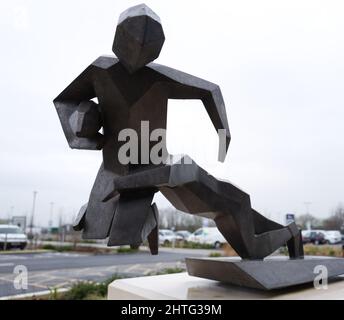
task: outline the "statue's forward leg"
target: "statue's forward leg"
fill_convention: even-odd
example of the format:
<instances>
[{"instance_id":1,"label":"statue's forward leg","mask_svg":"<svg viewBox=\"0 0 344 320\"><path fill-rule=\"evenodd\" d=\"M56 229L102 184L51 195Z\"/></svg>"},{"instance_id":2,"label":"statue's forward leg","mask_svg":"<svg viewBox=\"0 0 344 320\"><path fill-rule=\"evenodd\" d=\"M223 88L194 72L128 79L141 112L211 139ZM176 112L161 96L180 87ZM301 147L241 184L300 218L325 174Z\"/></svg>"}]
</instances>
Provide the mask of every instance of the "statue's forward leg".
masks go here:
<instances>
[{"instance_id":1,"label":"statue's forward leg","mask_svg":"<svg viewBox=\"0 0 344 320\"><path fill-rule=\"evenodd\" d=\"M245 259L262 259L269 255L295 237L300 232L295 228L291 228L291 226L283 227L265 218L263 220L260 215L256 217L258 213L252 209L249 196L238 188L227 182L219 181L208 175L201 169L199 173L199 178L176 187L162 187L161 191L170 202L178 209L193 214L197 214L206 217L213 218L219 230L240 256Z\"/></svg>"},{"instance_id":2,"label":"statue's forward leg","mask_svg":"<svg viewBox=\"0 0 344 320\"><path fill-rule=\"evenodd\" d=\"M218 228L225 237L242 258L249 259L262 259L272 253L283 245L288 244L290 257L294 258L303 256L303 249L292 245L299 240L300 232L294 223L285 227L265 218L252 209L249 196L240 190L236 191L243 194L235 203L236 208L229 211L225 209L218 213L214 219Z\"/></svg>"},{"instance_id":3,"label":"statue's forward leg","mask_svg":"<svg viewBox=\"0 0 344 320\"><path fill-rule=\"evenodd\" d=\"M298 229L295 223L292 223L288 226L293 235L293 236L287 243L289 254L291 258L300 258L304 256L302 237L301 230ZM270 220L263 216L253 209L252 208L253 219L254 217L255 231L259 234L268 231L277 230L283 228L282 225Z\"/></svg>"},{"instance_id":4,"label":"statue's forward leg","mask_svg":"<svg viewBox=\"0 0 344 320\"><path fill-rule=\"evenodd\" d=\"M117 190L143 189L155 185L176 208L182 211L214 219L219 230L242 258L249 259L262 259L287 243L292 258L303 256L300 233L295 223L285 227L265 218L252 209L248 194L228 182L218 180L211 176L189 158L185 158L181 163L172 163L162 167L149 170L144 170L126 177L121 177L115 180Z\"/></svg>"}]
</instances>

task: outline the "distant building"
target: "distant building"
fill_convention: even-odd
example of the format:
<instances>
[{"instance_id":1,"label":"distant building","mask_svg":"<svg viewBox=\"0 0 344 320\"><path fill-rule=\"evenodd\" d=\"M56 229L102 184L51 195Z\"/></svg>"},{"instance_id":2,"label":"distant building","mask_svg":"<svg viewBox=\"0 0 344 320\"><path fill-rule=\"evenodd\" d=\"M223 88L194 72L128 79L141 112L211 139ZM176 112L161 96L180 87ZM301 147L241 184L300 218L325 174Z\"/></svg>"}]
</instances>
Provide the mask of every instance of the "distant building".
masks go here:
<instances>
[{"instance_id":1,"label":"distant building","mask_svg":"<svg viewBox=\"0 0 344 320\"><path fill-rule=\"evenodd\" d=\"M13 218L12 216L11 224L15 225L21 228L22 231L25 232L26 228L27 219L26 216L14 216Z\"/></svg>"}]
</instances>

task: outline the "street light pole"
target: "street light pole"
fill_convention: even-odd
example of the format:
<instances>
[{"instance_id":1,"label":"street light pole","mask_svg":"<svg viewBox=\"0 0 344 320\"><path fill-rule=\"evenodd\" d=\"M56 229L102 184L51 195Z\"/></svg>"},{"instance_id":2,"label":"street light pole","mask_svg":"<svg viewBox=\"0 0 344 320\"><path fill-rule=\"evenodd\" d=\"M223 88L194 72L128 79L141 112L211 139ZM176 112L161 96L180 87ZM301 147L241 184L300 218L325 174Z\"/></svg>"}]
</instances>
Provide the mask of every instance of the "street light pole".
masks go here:
<instances>
[{"instance_id":1,"label":"street light pole","mask_svg":"<svg viewBox=\"0 0 344 320\"><path fill-rule=\"evenodd\" d=\"M309 212L309 208L312 203L313 202L304 202L304 203L306 207L306 214L307 214L311 213Z\"/></svg>"},{"instance_id":2,"label":"street light pole","mask_svg":"<svg viewBox=\"0 0 344 320\"><path fill-rule=\"evenodd\" d=\"M51 202L50 205L50 213L49 222L49 226L50 230L52 228L53 220L52 221L53 217L53 212L54 206L54 202ZM51 230L50 231L51 233Z\"/></svg>"},{"instance_id":3,"label":"street light pole","mask_svg":"<svg viewBox=\"0 0 344 320\"><path fill-rule=\"evenodd\" d=\"M30 235L33 236L33 232L31 231L33 231L34 217L35 212L36 198L38 192L37 191L33 191L33 203L31 216L30 227Z\"/></svg>"},{"instance_id":4,"label":"street light pole","mask_svg":"<svg viewBox=\"0 0 344 320\"><path fill-rule=\"evenodd\" d=\"M309 208L312 203L313 202L311 202L307 201L309 202L304 202L304 203L306 207L306 215L309 216L310 212L309 213ZM309 219L306 223L307 230L311 230L312 228L311 222Z\"/></svg>"},{"instance_id":5,"label":"street light pole","mask_svg":"<svg viewBox=\"0 0 344 320\"><path fill-rule=\"evenodd\" d=\"M11 206L10 211L8 217L8 224L10 224L11 220L12 217L13 219L14 207L15 206Z\"/></svg>"}]
</instances>

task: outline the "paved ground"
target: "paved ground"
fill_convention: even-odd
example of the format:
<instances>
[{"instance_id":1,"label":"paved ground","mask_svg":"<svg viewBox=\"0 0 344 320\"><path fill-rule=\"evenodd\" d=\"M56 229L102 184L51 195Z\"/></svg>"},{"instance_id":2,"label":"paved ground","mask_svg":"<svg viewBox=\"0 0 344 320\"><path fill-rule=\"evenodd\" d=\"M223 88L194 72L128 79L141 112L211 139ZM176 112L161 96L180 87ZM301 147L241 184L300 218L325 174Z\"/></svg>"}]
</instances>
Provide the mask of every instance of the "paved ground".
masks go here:
<instances>
[{"instance_id":1,"label":"paved ground","mask_svg":"<svg viewBox=\"0 0 344 320\"><path fill-rule=\"evenodd\" d=\"M72 253L65 253L13 254L0 254L0 297L34 292L48 290L52 288L61 288L70 286L74 282L82 280L102 281L116 274L130 277L150 274L168 268L176 267L185 268L184 259L191 256L208 256L210 252L199 250L187 250L179 249L174 251L170 249L168 250L162 250L158 256L151 256L145 249L141 252L128 254L117 254L95 255ZM28 271L28 279L29 285L27 290L18 290L14 288L14 280L17 275L13 273L14 269L17 265L22 265L26 267Z\"/></svg>"},{"instance_id":2,"label":"paved ground","mask_svg":"<svg viewBox=\"0 0 344 320\"><path fill-rule=\"evenodd\" d=\"M184 249L160 248L160 252L158 256L151 256L147 248L143 247L138 253L122 254L97 254L99 255L76 253L59 253L55 252L37 253L22 253L11 252L11 254L0 254L0 298L14 295L31 293L48 290L55 288L65 288L70 286L74 282L85 280L96 281L102 281L116 274L127 277L139 276L156 273L165 269L174 267L185 268L184 257L194 257L207 256L217 250ZM27 290L17 290L14 286L14 280L18 274L14 274L14 268L19 265L25 266L28 271L28 281L29 285ZM98 244L94 246L105 246Z\"/></svg>"}]
</instances>

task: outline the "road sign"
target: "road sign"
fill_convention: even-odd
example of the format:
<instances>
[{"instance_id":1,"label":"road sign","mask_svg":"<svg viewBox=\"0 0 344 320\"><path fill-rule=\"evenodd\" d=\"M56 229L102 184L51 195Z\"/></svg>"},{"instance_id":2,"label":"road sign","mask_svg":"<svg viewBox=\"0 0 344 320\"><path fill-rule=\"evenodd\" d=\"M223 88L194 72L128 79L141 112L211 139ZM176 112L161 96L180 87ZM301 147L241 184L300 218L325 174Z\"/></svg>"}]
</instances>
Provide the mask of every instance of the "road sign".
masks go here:
<instances>
[{"instance_id":1,"label":"road sign","mask_svg":"<svg viewBox=\"0 0 344 320\"><path fill-rule=\"evenodd\" d=\"M287 225L295 221L295 215L290 213L287 213L286 216L286 223Z\"/></svg>"}]
</instances>

